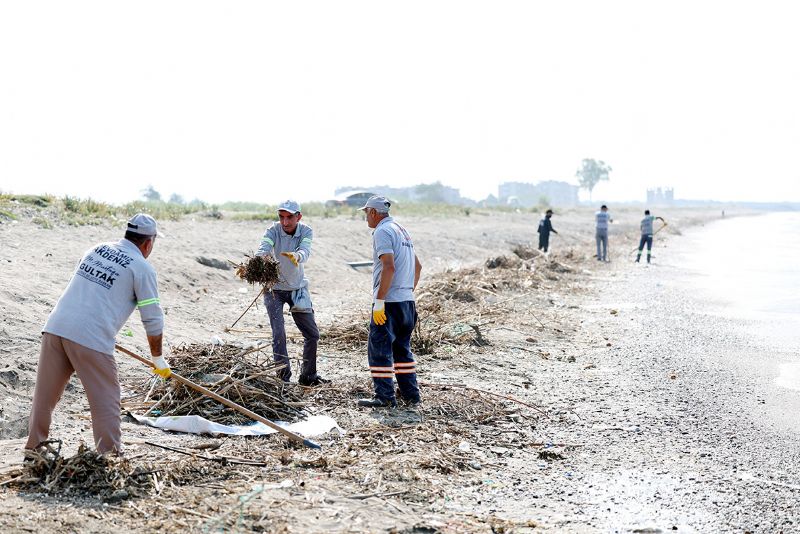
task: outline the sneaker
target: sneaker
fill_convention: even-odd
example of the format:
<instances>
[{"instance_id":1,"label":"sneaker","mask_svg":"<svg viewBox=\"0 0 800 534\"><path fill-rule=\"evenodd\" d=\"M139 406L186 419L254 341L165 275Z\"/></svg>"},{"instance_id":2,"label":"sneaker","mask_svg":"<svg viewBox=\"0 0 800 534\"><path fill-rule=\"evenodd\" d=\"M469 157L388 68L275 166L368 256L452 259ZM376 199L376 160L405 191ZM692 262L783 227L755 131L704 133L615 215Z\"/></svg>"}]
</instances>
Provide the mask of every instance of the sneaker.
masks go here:
<instances>
[{"instance_id":1,"label":"sneaker","mask_svg":"<svg viewBox=\"0 0 800 534\"><path fill-rule=\"evenodd\" d=\"M359 399L357 402L358 406L363 407L377 408L386 407L397 407L396 399L384 399L376 397L371 399Z\"/></svg>"},{"instance_id":2,"label":"sneaker","mask_svg":"<svg viewBox=\"0 0 800 534\"><path fill-rule=\"evenodd\" d=\"M321 386L321 385L330 383L332 381L325 379L318 375L314 375L313 377L300 377L298 382L301 386L312 387Z\"/></svg>"}]
</instances>

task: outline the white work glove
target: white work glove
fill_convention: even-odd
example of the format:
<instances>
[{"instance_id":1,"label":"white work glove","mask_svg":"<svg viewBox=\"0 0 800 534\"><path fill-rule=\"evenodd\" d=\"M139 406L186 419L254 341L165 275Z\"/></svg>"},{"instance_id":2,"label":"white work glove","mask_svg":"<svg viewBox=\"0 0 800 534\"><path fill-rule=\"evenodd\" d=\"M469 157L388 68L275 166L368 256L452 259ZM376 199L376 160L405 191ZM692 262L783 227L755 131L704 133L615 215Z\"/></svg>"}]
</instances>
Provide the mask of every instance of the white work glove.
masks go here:
<instances>
[{"instance_id":1,"label":"white work glove","mask_svg":"<svg viewBox=\"0 0 800 534\"><path fill-rule=\"evenodd\" d=\"M170 368L163 355L159 356L151 356L152 360L154 366L153 373L159 376L164 379L166 379L170 377L172 373Z\"/></svg>"},{"instance_id":2,"label":"white work glove","mask_svg":"<svg viewBox=\"0 0 800 534\"><path fill-rule=\"evenodd\" d=\"M373 303L372 316L374 323L380 326L385 324L387 317L386 319L384 300L375 298Z\"/></svg>"},{"instance_id":3,"label":"white work glove","mask_svg":"<svg viewBox=\"0 0 800 534\"><path fill-rule=\"evenodd\" d=\"M280 255L287 257L296 267L299 266L300 261L301 257L299 253L295 252L281 252Z\"/></svg>"}]
</instances>

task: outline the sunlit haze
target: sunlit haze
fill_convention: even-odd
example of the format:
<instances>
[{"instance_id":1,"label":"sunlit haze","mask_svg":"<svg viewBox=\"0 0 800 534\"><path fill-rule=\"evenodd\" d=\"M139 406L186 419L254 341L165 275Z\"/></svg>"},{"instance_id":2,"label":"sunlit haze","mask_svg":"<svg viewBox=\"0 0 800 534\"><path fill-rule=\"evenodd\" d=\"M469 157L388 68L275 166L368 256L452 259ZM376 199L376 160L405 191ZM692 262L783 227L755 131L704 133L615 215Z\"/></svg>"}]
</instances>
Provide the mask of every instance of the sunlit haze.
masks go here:
<instances>
[{"instance_id":1,"label":"sunlit haze","mask_svg":"<svg viewBox=\"0 0 800 534\"><path fill-rule=\"evenodd\" d=\"M647 187L674 186L677 199L800 201L800 172L794 161L800 141L800 37L797 8L791 2L399 2L369 2L3 2L0 15L0 192L67 194L111 202L133 201L149 183L165 197L175 192L187 200L275 202L290 196L303 201L328 199L339 186L405 186L440 181L477 200L485 197L505 181L574 180L582 158L599 158L612 166L611 180L596 187L592 198L610 201L644 200Z\"/></svg>"}]
</instances>

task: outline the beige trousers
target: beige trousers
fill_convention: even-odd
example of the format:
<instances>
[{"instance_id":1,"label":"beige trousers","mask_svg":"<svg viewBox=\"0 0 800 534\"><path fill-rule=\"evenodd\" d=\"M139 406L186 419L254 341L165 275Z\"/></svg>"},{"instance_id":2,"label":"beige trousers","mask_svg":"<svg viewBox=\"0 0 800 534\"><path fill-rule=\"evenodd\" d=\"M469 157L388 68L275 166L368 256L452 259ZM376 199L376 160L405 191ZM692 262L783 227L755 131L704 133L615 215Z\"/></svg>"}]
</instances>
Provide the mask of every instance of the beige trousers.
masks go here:
<instances>
[{"instance_id":1,"label":"beige trousers","mask_svg":"<svg viewBox=\"0 0 800 534\"><path fill-rule=\"evenodd\" d=\"M48 438L53 411L60 399L73 371L77 374L83 386L89 401L95 445L99 453L122 451L120 420L120 390L115 359L111 356L88 348L56 335L43 333L41 348L29 425L29 436L25 448L33 449Z\"/></svg>"}]
</instances>

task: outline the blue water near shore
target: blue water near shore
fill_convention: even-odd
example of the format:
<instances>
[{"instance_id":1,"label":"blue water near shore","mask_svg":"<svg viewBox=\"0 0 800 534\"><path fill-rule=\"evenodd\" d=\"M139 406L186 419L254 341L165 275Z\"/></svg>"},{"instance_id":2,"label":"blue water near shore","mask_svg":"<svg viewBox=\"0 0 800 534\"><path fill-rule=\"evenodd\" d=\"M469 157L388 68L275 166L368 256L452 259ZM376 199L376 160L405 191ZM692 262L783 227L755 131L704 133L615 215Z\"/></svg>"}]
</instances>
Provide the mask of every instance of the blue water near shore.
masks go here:
<instances>
[{"instance_id":1,"label":"blue water near shore","mask_svg":"<svg viewBox=\"0 0 800 534\"><path fill-rule=\"evenodd\" d=\"M775 382L778 386L800 391L800 212L783 212L758 216L729 218L706 224L704 228L687 232L683 242L687 250L666 263L679 264L696 275L698 296L719 304L719 314L751 321L756 325L752 334L761 337L767 346L776 347L783 353L795 353L794 361L782 364Z\"/></svg>"}]
</instances>

